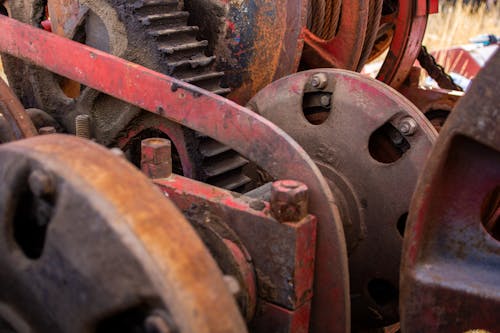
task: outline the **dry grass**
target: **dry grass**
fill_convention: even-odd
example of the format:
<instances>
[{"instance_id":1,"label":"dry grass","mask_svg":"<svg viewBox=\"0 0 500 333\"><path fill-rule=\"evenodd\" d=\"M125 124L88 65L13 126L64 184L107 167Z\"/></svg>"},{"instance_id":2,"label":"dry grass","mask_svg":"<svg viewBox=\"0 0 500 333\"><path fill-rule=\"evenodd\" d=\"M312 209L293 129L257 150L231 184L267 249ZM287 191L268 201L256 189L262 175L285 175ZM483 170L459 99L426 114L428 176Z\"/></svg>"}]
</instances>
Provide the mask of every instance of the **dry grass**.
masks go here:
<instances>
[{"instance_id":1,"label":"dry grass","mask_svg":"<svg viewBox=\"0 0 500 333\"><path fill-rule=\"evenodd\" d=\"M483 2L477 9L473 10L472 6L463 4L461 0L457 0L457 4L454 6L441 4L440 8L440 12L436 14L430 15L426 32L423 43L430 51L445 49L450 47L469 43L469 39L481 34L491 34L500 35L500 0L488 10Z\"/></svg>"},{"instance_id":2,"label":"dry grass","mask_svg":"<svg viewBox=\"0 0 500 333\"><path fill-rule=\"evenodd\" d=\"M5 75L3 71L3 66L0 58L0 78L3 78L5 81L6 79Z\"/></svg>"}]
</instances>

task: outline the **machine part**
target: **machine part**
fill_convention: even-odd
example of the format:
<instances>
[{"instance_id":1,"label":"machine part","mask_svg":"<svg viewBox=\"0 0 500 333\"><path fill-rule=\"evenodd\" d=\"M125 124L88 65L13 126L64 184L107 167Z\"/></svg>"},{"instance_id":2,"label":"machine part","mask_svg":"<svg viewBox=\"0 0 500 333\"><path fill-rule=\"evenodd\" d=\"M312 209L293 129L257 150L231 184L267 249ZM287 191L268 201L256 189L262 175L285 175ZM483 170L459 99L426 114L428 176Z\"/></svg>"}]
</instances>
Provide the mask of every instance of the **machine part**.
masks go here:
<instances>
[{"instance_id":1,"label":"machine part","mask_svg":"<svg viewBox=\"0 0 500 333\"><path fill-rule=\"evenodd\" d=\"M97 0L79 0L80 6L75 6L75 0L50 0L49 9L54 22L59 21L64 31L58 31L64 36L126 59L133 59L147 67L183 80L218 94L227 94L230 90L219 85L224 72L214 70L214 56L205 56L208 41L196 39L198 27L188 25L189 13L182 8L182 1L148 0L137 2ZM112 147L118 139L123 142L123 134L132 128L144 126L140 124L141 115L140 109L78 84L81 89L75 92L75 82L6 56L5 71L14 83L15 90L25 104L43 109L61 123L66 132L73 133L83 128L76 124L84 113L92 119L92 124L80 133L86 136L91 134L101 144ZM183 128L186 147L176 146L188 154L189 165L182 165L185 174L209 183L232 190L244 190L251 181L242 170L249 163L238 154L210 138ZM37 26L46 7L43 0L23 0L9 4L12 17ZM168 137L176 135L176 131L164 133ZM20 75L29 76L29 80L22 79ZM154 125L149 131L159 130ZM131 156L135 160L141 157Z\"/></svg>"},{"instance_id":2,"label":"machine part","mask_svg":"<svg viewBox=\"0 0 500 333\"><path fill-rule=\"evenodd\" d=\"M354 70L358 67L359 61L361 57L367 29L370 3L370 0L342 0L340 19L334 38L323 39L308 29L304 29L304 40L305 44L301 59L303 68L333 67ZM324 14L329 16L329 13Z\"/></svg>"},{"instance_id":3,"label":"machine part","mask_svg":"<svg viewBox=\"0 0 500 333\"><path fill-rule=\"evenodd\" d=\"M141 170L149 177L153 179L169 177L172 173L171 141L161 138L148 138L141 141Z\"/></svg>"},{"instance_id":4,"label":"machine part","mask_svg":"<svg viewBox=\"0 0 500 333\"><path fill-rule=\"evenodd\" d=\"M29 116L16 96L4 80L0 77L0 143L3 143L37 135L37 132Z\"/></svg>"},{"instance_id":5,"label":"machine part","mask_svg":"<svg viewBox=\"0 0 500 333\"><path fill-rule=\"evenodd\" d=\"M314 296L311 307L311 332L348 332L350 328L350 310L347 256L344 232L338 209L327 183L314 163L303 149L283 131L269 121L249 110L223 98L176 79L160 74L106 53L27 25L7 17L0 16L0 30L4 32L0 37L0 51L25 60L90 87L207 135L237 151L277 179L294 179L302 182L309 187L309 212L315 215L318 221L318 235L315 264ZM73 58L52 57L43 51L51 44L51 52L71 52ZM294 167L284 169L278 161L285 161ZM141 86L135 85L136 80L141 82Z\"/></svg>"},{"instance_id":6,"label":"machine part","mask_svg":"<svg viewBox=\"0 0 500 333\"><path fill-rule=\"evenodd\" d=\"M155 323L174 332L246 332L244 323L215 263L198 237L181 214L147 179L128 163L96 144L70 136L50 135L8 143L0 147L0 209L2 213L0 234L2 238L0 256L0 317L15 329L42 332L149 332L151 317L162 313L163 322L155 319Z\"/></svg>"},{"instance_id":7,"label":"machine part","mask_svg":"<svg viewBox=\"0 0 500 333\"><path fill-rule=\"evenodd\" d=\"M223 86L231 88L231 92L226 96L242 106L261 89L273 81L297 71L303 46L302 28L306 25L307 0L277 0L273 1L257 0L234 1L216 0L186 0L185 5L190 14L189 22L200 27L200 36L209 41L208 49L210 54L215 55L216 68L224 73L222 80Z\"/></svg>"},{"instance_id":8,"label":"machine part","mask_svg":"<svg viewBox=\"0 0 500 333\"><path fill-rule=\"evenodd\" d=\"M270 120L292 136L310 155L326 178L334 194L344 225L348 247L353 329L385 326L398 320L398 297L399 265L403 238L399 227L404 224L418 175L422 169L436 137L436 133L423 114L404 98L378 81L363 77L359 74L340 70L324 69L298 73L275 82L255 96L248 105L251 109ZM321 91L313 87L311 79L320 72L328 77L328 84ZM326 93L331 95L331 105L326 108L317 101L317 95Z\"/></svg>"},{"instance_id":9,"label":"machine part","mask_svg":"<svg viewBox=\"0 0 500 333\"><path fill-rule=\"evenodd\" d=\"M398 89L398 91L411 101L424 114L438 132L440 131L450 113L458 101L464 93L460 91L431 88L433 89L423 89L419 87L419 84L421 68L413 67L404 83Z\"/></svg>"},{"instance_id":10,"label":"machine part","mask_svg":"<svg viewBox=\"0 0 500 333\"><path fill-rule=\"evenodd\" d=\"M422 0L399 0L396 7L388 13L381 18L381 24L388 24L393 30L391 42L388 53L376 78L394 88L398 88L404 81L409 73L421 49L421 45L426 28L428 14L434 12L438 3L437 0L424 1Z\"/></svg>"},{"instance_id":11,"label":"machine part","mask_svg":"<svg viewBox=\"0 0 500 333\"><path fill-rule=\"evenodd\" d=\"M258 296L257 310L251 318L250 327L252 331L266 333L282 332L291 333L309 331L309 323L314 275L314 268L316 236L316 221L313 216L305 214L300 220L287 222L277 221L272 217L273 199L270 204L260 200L238 195L234 193L173 174L169 179L157 179L153 182L182 210L199 231L209 248L216 253L221 268L229 266L224 260L229 260L231 265L236 265L241 273L247 270L237 258L242 255L232 249L237 244L237 248L246 251L256 278L238 279L245 290L256 290ZM283 180L272 183L275 188L281 188L286 185L298 185L292 189L292 193L280 194L280 207L287 212L293 211L297 206L295 199L303 199L307 189L306 185L290 180ZM233 255L221 255L217 238L222 238ZM201 231L202 226L211 228L212 232ZM198 206L202 209L192 209Z\"/></svg>"},{"instance_id":12,"label":"machine part","mask_svg":"<svg viewBox=\"0 0 500 333\"><path fill-rule=\"evenodd\" d=\"M80 114L82 115L77 115L75 118L75 135L78 137L86 139L90 139L91 137L90 130L91 132L90 117L90 116L86 114Z\"/></svg>"},{"instance_id":13,"label":"machine part","mask_svg":"<svg viewBox=\"0 0 500 333\"><path fill-rule=\"evenodd\" d=\"M281 181L277 181L272 184L271 191L271 198L270 202L272 215L280 222L295 222L300 221L307 215L308 193L306 185L296 181L290 180L283 180Z\"/></svg>"},{"instance_id":14,"label":"machine part","mask_svg":"<svg viewBox=\"0 0 500 333\"><path fill-rule=\"evenodd\" d=\"M405 235L401 273L401 324L403 332L471 332L477 330L495 332L499 330L498 314L500 309L499 277L500 273L499 191L500 185L500 119L499 108L500 102L498 78L500 65L500 52L497 51L478 75L467 92L450 115L441 133L419 182L412 203Z\"/></svg>"}]
</instances>

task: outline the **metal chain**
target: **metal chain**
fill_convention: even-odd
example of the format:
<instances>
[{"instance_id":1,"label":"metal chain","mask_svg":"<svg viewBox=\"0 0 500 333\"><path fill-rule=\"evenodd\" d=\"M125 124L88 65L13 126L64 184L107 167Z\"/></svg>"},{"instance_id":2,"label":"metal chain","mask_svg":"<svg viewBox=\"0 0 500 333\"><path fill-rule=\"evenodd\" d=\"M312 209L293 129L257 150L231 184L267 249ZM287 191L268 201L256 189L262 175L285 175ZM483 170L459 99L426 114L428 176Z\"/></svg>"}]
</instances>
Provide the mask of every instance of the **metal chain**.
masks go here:
<instances>
[{"instance_id":1,"label":"metal chain","mask_svg":"<svg viewBox=\"0 0 500 333\"><path fill-rule=\"evenodd\" d=\"M422 46L417 59L422 67L426 70L430 77L434 79L438 84L440 88L452 90L463 91L463 89L454 82L452 77L446 72L443 66L439 65L434 57L427 50L425 46Z\"/></svg>"}]
</instances>

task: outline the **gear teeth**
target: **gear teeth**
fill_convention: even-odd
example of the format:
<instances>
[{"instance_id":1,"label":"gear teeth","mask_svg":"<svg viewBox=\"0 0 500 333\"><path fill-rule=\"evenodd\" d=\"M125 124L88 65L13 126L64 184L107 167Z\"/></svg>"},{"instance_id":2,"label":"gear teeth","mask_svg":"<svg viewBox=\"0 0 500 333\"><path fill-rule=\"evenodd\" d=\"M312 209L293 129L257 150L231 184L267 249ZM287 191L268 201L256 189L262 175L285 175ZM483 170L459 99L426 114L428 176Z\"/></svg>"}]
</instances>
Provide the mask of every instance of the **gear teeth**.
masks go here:
<instances>
[{"instance_id":1,"label":"gear teeth","mask_svg":"<svg viewBox=\"0 0 500 333\"><path fill-rule=\"evenodd\" d=\"M225 73L213 70L212 66L216 56L206 56L204 51L209 44L207 40L197 40L198 26L188 26L189 13L182 10L182 3L177 0L143 0L137 2L133 7L140 23L145 27L147 34L156 41L158 52L164 56L168 74L216 94L223 95L230 93L232 89L220 87L220 82ZM241 190L252 180L243 174L243 169L249 162L236 152L211 138L197 133L196 138L199 143L198 151L201 156L201 168L207 183L233 191Z\"/></svg>"},{"instance_id":2,"label":"gear teeth","mask_svg":"<svg viewBox=\"0 0 500 333\"><path fill-rule=\"evenodd\" d=\"M205 157L213 157L231 150L230 148L214 140L206 140L206 139L200 143L200 147L199 147L201 154Z\"/></svg>"},{"instance_id":3,"label":"gear teeth","mask_svg":"<svg viewBox=\"0 0 500 333\"><path fill-rule=\"evenodd\" d=\"M184 35L188 34L194 36L198 33L199 29L197 26L182 26L178 27L170 28L162 29L164 28L152 29L147 32L151 36L159 38L162 37L169 38L175 37L175 35L179 35L180 34Z\"/></svg>"},{"instance_id":4,"label":"gear teeth","mask_svg":"<svg viewBox=\"0 0 500 333\"><path fill-rule=\"evenodd\" d=\"M168 55L175 54L173 53L178 52L195 51L204 48L208 45L208 41L204 40L200 41L193 42L176 45L167 44L165 45L160 45L158 48L159 51Z\"/></svg>"},{"instance_id":5,"label":"gear teeth","mask_svg":"<svg viewBox=\"0 0 500 333\"><path fill-rule=\"evenodd\" d=\"M215 161L204 168L204 171L207 177L210 178L220 176L228 172L242 167L248 164L248 160L235 153L233 155L233 151L230 151L231 155L232 155L222 159L219 161Z\"/></svg>"},{"instance_id":6,"label":"gear teeth","mask_svg":"<svg viewBox=\"0 0 500 333\"><path fill-rule=\"evenodd\" d=\"M231 89L229 88L218 88L220 89L213 90L212 93L219 95L224 96L230 93L231 91Z\"/></svg>"},{"instance_id":7,"label":"gear teeth","mask_svg":"<svg viewBox=\"0 0 500 333\"><path fill-rule=\"evenodd\" d=\"M168 64L175 72L175 69L189 65L192 69L200 67L207 66L212 63L215 59L215 56L208 57L203 55L201 55L197 57L193 57L192 59L184 59L179 61L171 62Z\"/></svg>"},{"instance_id":8,"label":"gear teeth","mask_svg":"<svg viewBox=\"0 0 500 333\"><path fill-rule=\"evenodd\" d=\"M138 18L142 25L149 26L155 24L160 24L164 23L168 25L187 25L187 20L189 16L189 13L185 11L178 11L169 13L151 14L147 14Z\"/></svg>"},{"instance_id":9,"label":"gear teeth","mask_svg":"<svg viewBox=\"0 0 500 333\"><path fill-rule=\"evenodd\" d=\"M226 175L224 178L217 182L217 186L228 190L240 192L243 188L245 185L249 184L252 180L248 177L240 173L236 173L236 174L228 176Z\"/></svg>"},{"instance_id":10,"label":"gear teeth","mask_svg":"<svg viewBox=\"0 0 500 333\"><path fill-rule=\"evenodd\" d=\"M211 72L209 73L208 73L191 77L185 78L182 80L185 82L196 85L197 82L209 80L219 79L223 77L225 73L221 72Z\"/></svg>"}]
</instances>

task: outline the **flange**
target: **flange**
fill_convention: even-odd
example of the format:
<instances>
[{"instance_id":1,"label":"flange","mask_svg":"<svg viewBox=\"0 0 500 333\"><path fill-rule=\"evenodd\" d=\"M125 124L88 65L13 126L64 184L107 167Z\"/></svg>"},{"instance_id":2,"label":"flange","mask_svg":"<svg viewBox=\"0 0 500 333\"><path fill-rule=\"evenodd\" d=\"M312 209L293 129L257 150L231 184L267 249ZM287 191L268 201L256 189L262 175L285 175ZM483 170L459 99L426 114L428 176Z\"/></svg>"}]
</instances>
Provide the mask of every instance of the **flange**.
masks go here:
<instances>
[{"instance_id":1,"label":"flange","mask_svg":"<svg viewBox=\"0 0 500 333\"><path fill-rule=\"evenodd\" d=\"M419 174L436 138L436 131L420 111L398 93L378 81L348 71L329 69L302 72L277 81L262 91L250 101L249 107L273 122L293 137L312 157L329 183L340 210L347 240L349 256L352 314L352 324L375 328L398 320L398 293L399 267L404 225L410 201Z\"/></svg>"}]
</instances>

